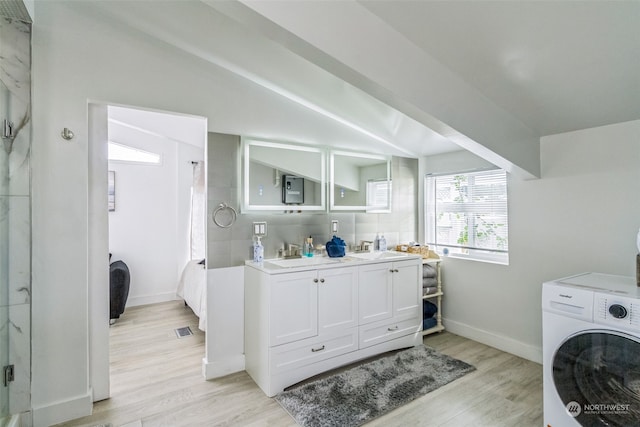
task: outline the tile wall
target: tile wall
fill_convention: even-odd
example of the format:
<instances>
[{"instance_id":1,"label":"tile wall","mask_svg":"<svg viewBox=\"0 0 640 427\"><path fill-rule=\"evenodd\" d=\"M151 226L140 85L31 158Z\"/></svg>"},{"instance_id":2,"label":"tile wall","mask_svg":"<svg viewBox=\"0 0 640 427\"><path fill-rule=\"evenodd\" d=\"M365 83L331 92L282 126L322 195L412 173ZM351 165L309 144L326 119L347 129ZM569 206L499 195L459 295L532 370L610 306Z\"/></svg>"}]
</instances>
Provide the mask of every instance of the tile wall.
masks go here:
<instances>
[{"instance_id":1,"label":"tile wall","mask_svg":"<svg viewBox=\"0 0 640 427\"><path fill-rule=\"evenodd\" d=\"M0 408L3 413L15 414L30 410L30 337L31 282L30 169L31 118L30 114L31 96L31 24L0 16L0 134L4 118L13 124L13 137L3 137L0 149L0 346L3 352L8 350L8 363L15 365L15 379L8 387L8 399L0 399L4 407Z\"/></svg>"}]
</instances>

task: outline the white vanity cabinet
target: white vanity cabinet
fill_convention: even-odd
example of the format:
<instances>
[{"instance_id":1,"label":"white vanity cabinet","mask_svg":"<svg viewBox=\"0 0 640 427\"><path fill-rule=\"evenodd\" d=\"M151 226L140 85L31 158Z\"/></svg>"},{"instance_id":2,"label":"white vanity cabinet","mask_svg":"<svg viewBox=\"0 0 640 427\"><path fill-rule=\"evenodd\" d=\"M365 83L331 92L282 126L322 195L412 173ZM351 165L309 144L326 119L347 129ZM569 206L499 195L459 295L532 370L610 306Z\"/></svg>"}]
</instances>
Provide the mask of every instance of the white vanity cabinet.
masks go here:
<instances>
[{"instance_id":1,"label":"white vanity cabinet","mask_svg":"<svg viewBox=\"0 0 640 427\"><path fill-rule=\"evenodd\" d=\"M361 292L359 294L359 324L363 325L369 323L382 320L389 319L393 316L393 279L391 271L391 263L385 263L362 265L359 270L359 280L362 284Z\"/></svg>"},{"instance_id":2,"label":"white vanity cabinet","mask_svg":"<svg viewBox=\"0 0 640 427\"><path fill-rule=\"evenodd\" d=\"M269 317L271 324L269 346L275 346L331 332L332 330L349 328L357 326L358 297L358 282L357 267L346 267L344 268L304 271L271 276L270 290Z\"/></svg>"},{"instance_id":3,"label":"white vanity cabinet","mask_svg":"<svg viewBox=\"0 0 640 427\"><path fill-rule=\"evenodd\" d=\"M395 337L418 332L421 327L422 316L421 305L421 295L416 284L419 279L421 263L411 260L388 262L367 265L360 267L360 292L359 297L360 319L359 344L361 348L381 343Z\"/></svg>"},{"instance_id":4,"label":"white vanity cabinet","mask_svg":"<svg viewBox=\"0 0 640 427\"><path fill-rule=\"evenodd\" d=\"M421 297L418 276L421 259L408 259L399 262L347 261L320 267L315 266L285 269L250 264L245 267L245 369L267 396L275 395L286 387L317 374L383 352L414 346L421 343Z\"/></svg>"},{"instance_id":5,"label":"white vanity cabinet","mask_svg":"<svg viewBox=\"0 0 640 427\"><path fill-rule=\"evenodd\" d=\"M270 285L269 302L269 320L271 324L269 332L269 345L274 346L317 335L318 328L317 315L317 303L318 299L317 292L317 284L313 282L317 277L316 271L305 271L274 276Z\"/></svg>"}]
</instances>

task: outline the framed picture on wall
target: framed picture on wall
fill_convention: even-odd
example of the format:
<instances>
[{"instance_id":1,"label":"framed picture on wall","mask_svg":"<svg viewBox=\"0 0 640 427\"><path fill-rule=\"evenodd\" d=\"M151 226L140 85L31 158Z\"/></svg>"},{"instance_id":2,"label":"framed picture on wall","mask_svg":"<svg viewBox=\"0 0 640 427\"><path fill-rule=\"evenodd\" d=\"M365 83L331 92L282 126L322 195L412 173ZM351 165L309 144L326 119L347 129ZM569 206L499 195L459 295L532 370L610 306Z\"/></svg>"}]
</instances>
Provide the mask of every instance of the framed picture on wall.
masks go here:
<instances>
[{"instance_id":1,"label":"framed picture on wall","mask_svg":"<svg viewBox=\"0 0 640 427\"><path fill-rule=\"evenodd\" d=\"M115 211L115 171L108 171L108 211Z\"/></svg>"}]
</instances>

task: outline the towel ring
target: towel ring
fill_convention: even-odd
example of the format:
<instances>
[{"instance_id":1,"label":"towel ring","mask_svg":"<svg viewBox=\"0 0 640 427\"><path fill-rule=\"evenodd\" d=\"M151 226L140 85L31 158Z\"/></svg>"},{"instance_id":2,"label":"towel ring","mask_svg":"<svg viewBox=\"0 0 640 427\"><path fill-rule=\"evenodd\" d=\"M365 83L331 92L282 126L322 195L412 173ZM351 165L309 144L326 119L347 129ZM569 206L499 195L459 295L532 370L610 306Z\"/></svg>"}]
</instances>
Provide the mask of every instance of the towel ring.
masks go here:
<instances>
[{"instance_id":1,"label":"towel ring","mask_svg":"<svg viewBox=\"0 0 640 427\"><path fill-rule=\"evenodd\" d=\"M227 228L231 226L235 223L237 217L237 213L235 209L225 203L221 203L214 211L212 215L213 222L219 227L223 228ZM222 213L228 214L230 218L226 223L221 222L218 218Z\"/></svg>"}]
</instances>

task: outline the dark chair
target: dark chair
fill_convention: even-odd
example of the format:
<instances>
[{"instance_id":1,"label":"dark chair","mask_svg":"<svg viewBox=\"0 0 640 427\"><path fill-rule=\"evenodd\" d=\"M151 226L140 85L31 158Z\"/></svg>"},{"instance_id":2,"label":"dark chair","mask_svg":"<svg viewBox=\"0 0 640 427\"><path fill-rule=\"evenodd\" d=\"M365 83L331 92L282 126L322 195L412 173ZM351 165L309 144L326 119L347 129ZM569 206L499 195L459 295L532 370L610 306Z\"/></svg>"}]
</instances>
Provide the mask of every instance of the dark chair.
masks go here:
<instances>
[{"instance_id":1,"label":"dark chair","mask_svg":"<svg viewBox=\"0 0 640 427\"><path fill-rule=\"evenodd\" d=\"M124 262L119 260L110 264L110 320L118 319L124 311L129 292L130 280L130 275L128 267Z\"/></svg>"}]
</instances>

